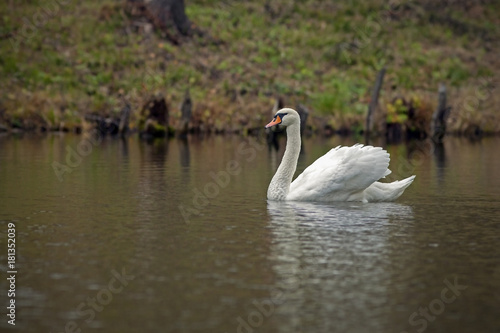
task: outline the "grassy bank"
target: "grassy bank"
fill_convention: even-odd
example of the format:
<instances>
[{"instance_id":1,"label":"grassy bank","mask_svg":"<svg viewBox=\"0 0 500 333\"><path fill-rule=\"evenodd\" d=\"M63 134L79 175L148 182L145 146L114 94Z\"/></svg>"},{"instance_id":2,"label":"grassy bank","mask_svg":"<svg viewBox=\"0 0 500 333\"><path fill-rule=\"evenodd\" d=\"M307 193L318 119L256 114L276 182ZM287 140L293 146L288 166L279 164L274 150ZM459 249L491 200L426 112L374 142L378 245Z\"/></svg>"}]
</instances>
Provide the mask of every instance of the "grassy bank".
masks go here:
<instances>
[{"instance_id":1,"label":"grassy bank","mask_svg":"<svg viewBox=\"0 0 500 333\"><path fill-rule=\"evenodd\" d=\"M372 85L377 72L384 66L388 69L379 103L387 121L406 123L405 108L410 101L422 119L428 119L436 106L438 83L445 82L448 88L448 102L453 107L448 128L455 132L464 132L476 127L487 132L500 132L500 116L495 110L500 104L500 98L495 93L500 71L500 1L454 1L446 6L427 1L395 1L400 5L388 8L385 1L341 1L335 4L325 1L256 1L248 2L200 0L186 0L186 11L191 20L212 36L213 40L201 37L186 38L177 46L165 41L145 24L136 22L127 15L122 1L69 1L59 6L53 1L5 1L1 3L0 52L0 123L7 127L61 129L85 128L84 114L117 115L126 99L133 107L132 126L137 123L139 110L151 94L164 93L169 104L174 128L180 116L179 105L188 87L194 103L193 122L207 129L230 131L259 127L268 120L275 96L283 96L287 105L305 104L312 112L312 127L317 128L325 124L335 129L345 128L356 131L362 128Z\"/></svg>"}]
</instances>

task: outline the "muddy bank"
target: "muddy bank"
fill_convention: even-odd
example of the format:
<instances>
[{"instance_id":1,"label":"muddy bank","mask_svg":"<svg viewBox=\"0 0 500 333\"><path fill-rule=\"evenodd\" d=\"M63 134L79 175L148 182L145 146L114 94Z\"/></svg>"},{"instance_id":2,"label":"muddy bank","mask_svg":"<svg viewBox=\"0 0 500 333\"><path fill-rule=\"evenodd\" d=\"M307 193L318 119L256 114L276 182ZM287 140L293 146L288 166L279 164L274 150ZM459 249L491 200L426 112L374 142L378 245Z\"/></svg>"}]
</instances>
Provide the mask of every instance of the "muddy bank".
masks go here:
<instances>
[{"instance_id":1,"label":"muddy bank","mask_svg":"<svg viewBox=\"0 0 500 333\"><path fill-rule=\"evenodd\" d=\"M10 133L27 132L67 132L78 133L96 131L105 135L137 135L145 139L179 136L190 134L219 134L258 135L265 132L264 127L278 107L306 108L307 112L303 133L307 135L315 134L324 136L339 135L365 135L364 126L366 122L365 115L321 115L310 108L300 105L287 105L287 98L281 97L275 100L275 105L264 108L259 112L241 112L237 114L230 114L224 110L210 109L210 103L194 101L187 91L181 104L177 108L162 93L149 96L141 107L134 109L128 101L123 100L121 110L113 113L80 112L67 117L64 108L55 116L34 112L25 113L21 116L13 117L6 116L4 109L0 109L0 132ZM411 139L424 139L431 136L432 122L437 106L428 99L397 96L388 102L383 99L381 104L386 104L377 108L374 130L370 135L376 137L386 137L389 141L394 142ZM485 135L496 135L500 133L500 125L491 117L484 118L472 112L464 112L464 107L458 108L456 103L446 104L445 125L446 134L471 137L479 137ZM475 102L469 99L469 103Z\"/></svg>"}]
</instances>

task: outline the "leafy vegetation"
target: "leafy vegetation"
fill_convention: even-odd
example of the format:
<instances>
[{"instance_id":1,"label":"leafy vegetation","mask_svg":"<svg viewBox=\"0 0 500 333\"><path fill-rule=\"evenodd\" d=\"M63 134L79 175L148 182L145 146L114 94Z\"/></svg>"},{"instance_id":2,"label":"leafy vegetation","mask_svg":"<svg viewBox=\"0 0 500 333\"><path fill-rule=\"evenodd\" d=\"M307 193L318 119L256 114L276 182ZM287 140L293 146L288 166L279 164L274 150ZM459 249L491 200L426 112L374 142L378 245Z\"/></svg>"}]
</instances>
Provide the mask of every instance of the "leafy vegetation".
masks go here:
<instances>
[{"instance_id":1,"label":"leafy vegetation","mask_svg":"<svg viewBox=\"0 0 500 333\"><path fill-rule=\"evenodd\" d=\"M414 96L426 102L421 105L433 105L439 82L445 82L449 88L450 103L463 101L464 93L474 96L482 85L479 80L498 81L500 37L500 3L496 1L469 2L457 0L445 7L431 1L400 1L391 8L383 0L367 1L356 0L335 2L314 0L241 1L186 0L187 16L211 36L183 39L180 45L172 45L142 23L135 22L127 15L121 0L69 2L65 5L33 0L0 3L0 89L0 121L20 128L37 121L50 129L81 125L85 113L116 115L127 99L137 114L145 100L152 94L163 91L171 107L173 122L180 117L178 106L188 87L195 103L194 116L198 123L224 130L258 127L267 120L276 95L284 95L287 105L306 104L317 116L332 117L335 127L360 128L376 73L385 66L387 70L380 104L387 117L398 122L404 121L403 114L393 102L399 96ZM491 93L488 102L476 103L469 120L492 116L499 125L499 116L494 113L499 99ZM459 119L465 109L458 104L453 111L456 126L467 126ZM497 124L492 130L500 131Z\"/></svg>"}]
</instances>

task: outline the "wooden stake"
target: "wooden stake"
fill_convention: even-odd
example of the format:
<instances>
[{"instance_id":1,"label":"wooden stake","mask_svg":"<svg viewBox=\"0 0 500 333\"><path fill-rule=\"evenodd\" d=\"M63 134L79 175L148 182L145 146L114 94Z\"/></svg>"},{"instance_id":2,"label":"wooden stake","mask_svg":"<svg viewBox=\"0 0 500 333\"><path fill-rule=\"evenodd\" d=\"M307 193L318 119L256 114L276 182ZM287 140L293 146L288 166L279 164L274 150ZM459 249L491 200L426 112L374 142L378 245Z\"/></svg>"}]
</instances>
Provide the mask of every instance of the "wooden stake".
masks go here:
<instances>
[{"instance_id":1,"label":"wooden stake","mask_svg":"<svg viewBox=\"0 0 500 333\"><path fill-rule=\"evenodd\" d=\"M441 83L438 90L439 95L438 98L438 106L433 114L431 122L431 135L434 142L441 142L445 134L446 130L446 119L451 108L446 106L446 86L442 83Z\"/></svg>"},{"instance_id":2,"label":"wooden stake","mask_svg":"<svg viewBox=\"0 0 500 333\"><path fill-rule=\"evenodd\" d=\"M386 69L384 66L379 72L376 79L374 87L372 93L371 99L368 110L367 119L366 117L365 136L368 137L371 131L373 131L373 121L375 112L378 105L378 99L380 91L382 86L383 80L385 73Z\"/></svg>"}]
</instances>

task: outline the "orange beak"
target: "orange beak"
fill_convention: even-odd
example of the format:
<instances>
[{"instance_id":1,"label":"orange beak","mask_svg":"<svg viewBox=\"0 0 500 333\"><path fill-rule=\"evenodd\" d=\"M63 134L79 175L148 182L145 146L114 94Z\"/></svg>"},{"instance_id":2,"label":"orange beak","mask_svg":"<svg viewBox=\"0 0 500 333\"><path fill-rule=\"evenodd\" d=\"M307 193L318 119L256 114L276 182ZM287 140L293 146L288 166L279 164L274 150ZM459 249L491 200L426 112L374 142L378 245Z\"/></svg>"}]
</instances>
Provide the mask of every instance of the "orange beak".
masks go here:
<instances>
[{"instance_id":1,"label":"orange beak","mask_svg":"<svg viewBox=\"0 0 500 333\"><path fill-rule=\"evenodd\" d=\"M265 126L265 128L267 128L280 124L282 121L280 117L281 116L276 116L272 121Z\"/></svg>"}]
</instances>

